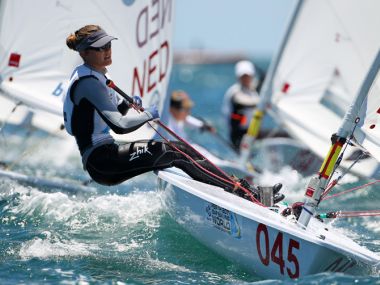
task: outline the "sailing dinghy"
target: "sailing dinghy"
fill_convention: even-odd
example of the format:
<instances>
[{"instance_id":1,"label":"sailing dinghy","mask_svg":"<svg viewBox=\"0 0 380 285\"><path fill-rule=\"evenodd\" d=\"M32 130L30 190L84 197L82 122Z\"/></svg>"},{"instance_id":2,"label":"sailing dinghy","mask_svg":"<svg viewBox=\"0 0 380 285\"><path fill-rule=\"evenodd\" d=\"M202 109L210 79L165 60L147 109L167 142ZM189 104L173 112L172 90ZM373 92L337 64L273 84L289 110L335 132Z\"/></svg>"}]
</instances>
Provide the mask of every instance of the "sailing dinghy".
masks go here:
<instances>
[{"instance_id":1,"label":"sailing dinghy","mask_svg":"<svg viewBox=\"0 0 380 285\"><path fill-rule=\"evenodd\" d=\"M348 238L316 216L316 209L331 177L343 144L349 137L367 150L380 161L380 129L378 125L380 121L380 52L379 52L353 104L347 112L342 124L337 133L338 139L332 146L317 176L311 179L305 194L306 200L300 215L293 213L288 215L285 205L266 207L241 198L220 188L195 181L179 170L174 169L158 172L158 187L161 192L167 210L174 219L203 244L254 273L265 278L292 279L328 271L359 275L371 274L380 270L380 256Z\"/></svg>"}]
</instances>

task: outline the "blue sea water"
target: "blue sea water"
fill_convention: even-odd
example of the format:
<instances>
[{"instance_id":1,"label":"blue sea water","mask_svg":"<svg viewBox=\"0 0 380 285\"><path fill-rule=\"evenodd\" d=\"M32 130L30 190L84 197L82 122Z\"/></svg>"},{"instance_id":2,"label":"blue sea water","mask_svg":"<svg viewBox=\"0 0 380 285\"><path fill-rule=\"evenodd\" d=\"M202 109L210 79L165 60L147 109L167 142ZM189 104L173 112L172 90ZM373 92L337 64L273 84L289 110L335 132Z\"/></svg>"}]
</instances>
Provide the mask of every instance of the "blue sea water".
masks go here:
<instances>
[{"instance_id":1,"label":"blue sea water","mask_svg":"<svg viewBox=\"0 0 380 285\"><path fill-rule=\"evenodd\" d=\"M304 277L294 281L264 280L216 254L193 238L168 216L155 189L155 175L147 174L135 178L118 187L97 187L97 194L70 193L56 189L29 186L7 179L0 178L0 284L232 284L380 284L379 271L369 276L352 276L340 273L325 273ZM11 168L34 176L57 177L79 181L88 178L82 169L76 152L72 151L63 159L57 159L64 151L59 139L47 136L39 131L24 132L11 126L5 126L0 139L0 154L2 158L16 157ZM221 100L226 88L234 82L233 64L213 64L209 65L175 65L169 90L180 89L187 90L196 104L192 114L202 117L215 125L222 136L227 137L224 124L220 117ZM376 252L380 252L380 219L376 217L341 219L334 221L334 226L362 245ZM321 210L363 210L378 209L380 188L375 184L364 191L353 192L339 198L326 201ZM263 173L262 181L280 181L284 183L284 192L291 202L301 199L308 179L285 167L279 173L267 172ZM352 177L338 189L348 189L368 181ZM225 152L225 146L216 138L208 138L218 153ZM205 134L200 134L199 141L203 140ZM268 120L267 127L273 123Z\"/></svg>"}]
</instances>

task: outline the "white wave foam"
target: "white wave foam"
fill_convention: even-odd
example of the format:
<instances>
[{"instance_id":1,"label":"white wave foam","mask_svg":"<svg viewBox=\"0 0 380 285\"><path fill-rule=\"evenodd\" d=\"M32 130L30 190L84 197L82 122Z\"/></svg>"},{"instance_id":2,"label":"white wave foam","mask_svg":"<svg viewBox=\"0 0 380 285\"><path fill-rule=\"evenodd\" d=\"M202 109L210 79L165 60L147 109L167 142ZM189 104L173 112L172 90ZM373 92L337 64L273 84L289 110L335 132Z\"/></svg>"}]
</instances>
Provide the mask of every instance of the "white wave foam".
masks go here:
<instances>
[{"instance_id":1,"label":"white wave foam","mask_svg":"<svg viewBox=\"0 0 380 285\"><path fill-rule=\"evenodd\" d=\"M151 218L158 215L157 214L162 208L160 200L155 191L145 192L139 192L138 188L133 192L126 196L122 196L111 194L92 197L86 200L76 200L74 196L59 192L53 193L47 193L35 188L22 186L12 182L13 186L10 188L6 187L9 191L3 191L1 195L9 198L17 192L17 197L18 203L14 203L9 210L16 215L33 218L39 217L44 220L51 222L55 222L68 223L65 225L77 226L83 222L83 218L88 222L96 224L99 219L109 218L114 219L123 225L134 224L141 222L155 226L155 220Z\"/></svg>"},{"instance_id":2,"label":"white wave foam","mask_svg":"<svg viewBox=\"0 0 380 285\"><path fill-rule=\"evenodd\" d=\"M88 245L74 241L62 240L58 237L53 235L49 232L44 232L46 237L44 238L37 237L30 241L24 242L21 246L19 253L20 257L23 259L35 258L46 259L53 257L76 256L87 256L91 255L90 249L97 249L97 245Z\"/></svg>"},{"instance_id":3,"label":"white wave foam","mask_svg":"<svg viewBox=\"0 0 380 285\"><path fill-rule=\"evenodd\" d=\"M128 242L130 243L125 243L115 242L109 243L109 247L110 246L115 250L118 252L126 252L134 250L136 251L138 249L143 247L143 244L138 242L134 240L132 240Z\"/></svg>"},{"instance_id":4,"label":"white wave foam","mask_svg":"<svg viewBox=\"0 0 380 285\"><path fill-rule=\"evenodd\" d=\"M375 233L380 233L380 221L378 220L371 220L366 223L367 228L371 230ZM380 245L380 240L379 243Z\"/></svg>"},{"instance_id":5,"label":"white wave foam","mask_svg":"<svg viewBox=\"0 0 380 285\"><path fill-rule=\"evenodd\" d=\"M153 271L156 271L158 269L161 271L174 271L178 272L195 273L195 272L183 266L177 265L169 262L156 259L149 256L148 256L145 261L148 269L149 268L153 269Z\"/></svg>"},{"instance_id":6,"label":"white wave foam","mask_svg":"<svg viewBox=\"0 0 380 285\"><path fill-rule=\"evenodd\" d=\"M259 185L263 185L268 186L274 185L276 183L282 183L283 187L281 191L286 197L286 201L303 201L303 195L310 177L304 177L295 170L290 167L283 167L278 173L274 173L266 169L259 177Z\"/></svg>"},{"instance_id":7,"label":"white wave foam","mask_svg":"<svg viewBox=\"0 0 380 285\"><path fill-rule=\"evenodd\" d=\"M152 236L159 227L160 223L162 208L161 200L155 191L142 192L137 189L125 196L110 194L92 197L86 200L77 200L65 193L45 193L35 188L21 186L11 181L12 187L6 187L7 190L1 193L5 200L13 200L4 208L7 214L3 217L10 221L17 220L19 225L37 222L39 229L43 231L36 237L22 244L19 253L22 258L43 258L67 256L76 256L96 254L98 247L107 247L110 251L123 252L135 251L151 242ZM94 244L89 243L90 239Z\"/></svg>"}]
</instances>

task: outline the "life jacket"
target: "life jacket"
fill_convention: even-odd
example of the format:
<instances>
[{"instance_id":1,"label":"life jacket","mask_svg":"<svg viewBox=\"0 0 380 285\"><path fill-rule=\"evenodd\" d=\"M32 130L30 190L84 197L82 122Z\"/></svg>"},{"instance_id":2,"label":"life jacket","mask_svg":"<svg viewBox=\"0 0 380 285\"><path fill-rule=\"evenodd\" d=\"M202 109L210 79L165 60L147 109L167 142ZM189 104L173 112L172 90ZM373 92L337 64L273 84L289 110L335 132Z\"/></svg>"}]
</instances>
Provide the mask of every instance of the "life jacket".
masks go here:
<instances>
[{"instance_id":1,"label":"life jacket","mask_svg":"<svg viewBox=\"0 0 380 285\"><path fill-rule=\"evenodd\" d=\"M231 113L230 117L232 125L238 124L237 125L241 126L239 127L244 127L246 126L248 122L248 118L247 117L244 113L242 114L241 114L237 111L235 111Z\"/></svg>"},{"instance_id":2,"label":"life jacket","mask_svg":"<svg viewBox=\"0 0 380 285\"><path fill-rule=\"evenodd\" d=\"M107 79L108 79L106 75L91 69L85 65L81 65L75 69L71 77L68 90L64 98L64 105L63 110L65 127L68 133L75 137L80 151L83 157L85 152L105 143L112 143L114 140L110 133L110 128L100 115L96 109L89 104L85 104L83 110L81 106L83 98L80 104L76 105L73 97L75 93L74 91L79 81L85 78L92 77L98 80L107 88L107 93L111 102L117 105L119 99L113 89L109 88L106 84Z\"/></svg>"},{"instance_id":3,"label":"life jacket","mask_svg":"<svg viewBox=\"0 0 380 285\"><path fill-rule=\"evenodd\" d=\"M243 129L248 128L248 121L249 119L252 115L253 111L253 107L248 108L245 106L236 103L231 100L231 112L230 116L231 124L232 127L238 127Z\"/></svg>"},{"instance_id":4,"label":"life jacket","mask_svg":"<svg viewBox=\"0 0 380 285\"><path fill-rule=\"evenodd\" d=\"M108 76L89 68L85 65L80 65L74 70L71 76L68 89L66 94L64 98L64 103L63 112L65 128L70 135L75 135L72 130L72 116L74 108L73 91L80 80L85 79L83 78L93 77L100 81L108 90L112 101L114 101L117 105L117 97L113 89L109 88L106 83ZM109 128L102 119L96 122L97 127L103 130L103 133L105 128Z\"/></svg>"},{"instance_id":5,"label":"life jacket","mask_svg":"<svg viewBox=\"0 0 380 285\"><path fill-rule=\"evenodd\" d=\"M240 83L236 83L228 89L224 97L223 105L222 110L223 114L228 117L230 127L230 131L235 128L242 129L247 129L248 127L249 120L252 116L255 106L248 107L237 103L234 98L239 93L243 93L250 96L256 96L252 90L245 88L244 89Z\"/></svg>"}]
</instances>

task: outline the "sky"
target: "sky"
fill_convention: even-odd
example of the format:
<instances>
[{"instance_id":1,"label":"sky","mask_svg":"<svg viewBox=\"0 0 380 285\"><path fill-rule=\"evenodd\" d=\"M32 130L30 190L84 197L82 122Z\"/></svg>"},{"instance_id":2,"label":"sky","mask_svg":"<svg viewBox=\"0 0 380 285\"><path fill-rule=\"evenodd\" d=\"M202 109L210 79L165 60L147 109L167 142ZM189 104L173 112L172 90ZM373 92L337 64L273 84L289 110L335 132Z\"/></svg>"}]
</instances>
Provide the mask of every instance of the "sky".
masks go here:
<instances>
[{"instance_id":1,"label":"sky","mask_svg":"<svg viewBox=\"0 0 380 285\"><path fill-rule=\"evenodd\" d=\"M174 50L200 49L198 48L224 53L243 52L253 56L271 56L280 43L282 36L286 29L286 26L297 0L235 0L231 1L223 0L175 0L176 9L174 39Z\"/></svg>"}]
</instances>

